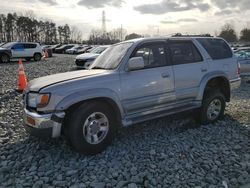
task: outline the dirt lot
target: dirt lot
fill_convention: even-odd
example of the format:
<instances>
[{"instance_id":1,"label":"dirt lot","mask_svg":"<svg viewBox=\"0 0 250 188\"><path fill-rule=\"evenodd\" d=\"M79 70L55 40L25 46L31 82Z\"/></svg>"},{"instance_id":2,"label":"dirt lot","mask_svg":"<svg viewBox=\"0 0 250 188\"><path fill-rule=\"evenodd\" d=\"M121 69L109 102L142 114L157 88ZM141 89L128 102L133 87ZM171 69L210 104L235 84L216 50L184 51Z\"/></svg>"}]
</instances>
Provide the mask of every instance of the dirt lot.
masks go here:
<instances>
[{"instance_id":1,"label":"dirt lot","mask_svg":"<svg viewBox=\"0 0 250 188\"><path fill-rule=\"evenodd\" d=\"M50 186L63 187L144 187L225 187L250 187L250 77L243 77L241 88L233 94L231 103L227 104L225 118L217 123L205 126L198 126L193 120L189 113L171 116L143 123L122 129L118 134L113 144L104 152L95 156L83 156L75 153L63 138L52 140L42 140L29 136L25 131L22 125L22 108L21 103L22 95L15 92L18 65L16 61L6 64L0 64L0 187L46 187ZM66 55L57 55L49 60L38 62L24 62L25 70L29 80L38 77L56 73L74 70L74 56Z\"/></svg>"}]
</instances>

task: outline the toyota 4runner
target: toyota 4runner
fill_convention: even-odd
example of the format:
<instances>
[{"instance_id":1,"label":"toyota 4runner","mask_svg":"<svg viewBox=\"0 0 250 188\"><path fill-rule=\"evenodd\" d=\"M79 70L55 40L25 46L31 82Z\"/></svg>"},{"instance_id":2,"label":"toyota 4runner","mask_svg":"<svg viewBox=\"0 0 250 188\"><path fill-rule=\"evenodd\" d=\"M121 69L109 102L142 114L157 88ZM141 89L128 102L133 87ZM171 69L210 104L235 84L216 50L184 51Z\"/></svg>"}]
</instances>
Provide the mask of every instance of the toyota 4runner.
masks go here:
<instances>
[{"instance_id":1,"label":"toyota 4runner","mask_svg":"<svg viewBox=\"0 0 250 188\"><path fill-rule=\"evenodd\" d=\"M192 109L200 123L205 124L213 123L223 116L226 103L230 101L230 90L239 87L241 81L237 60L228 44L222 38L204 37L174 37L172 38L149 38L132 40L113 45L98 57L89 70L85 70L56 74L36 79L30 82L24 94L25 115L24 119L26 129L32 134L40 136L58 137L63 133L73 146L79 153L94 154L102 151L110 144L119 126L126 126L140 122Z\"/></svg>"}]
</instances>

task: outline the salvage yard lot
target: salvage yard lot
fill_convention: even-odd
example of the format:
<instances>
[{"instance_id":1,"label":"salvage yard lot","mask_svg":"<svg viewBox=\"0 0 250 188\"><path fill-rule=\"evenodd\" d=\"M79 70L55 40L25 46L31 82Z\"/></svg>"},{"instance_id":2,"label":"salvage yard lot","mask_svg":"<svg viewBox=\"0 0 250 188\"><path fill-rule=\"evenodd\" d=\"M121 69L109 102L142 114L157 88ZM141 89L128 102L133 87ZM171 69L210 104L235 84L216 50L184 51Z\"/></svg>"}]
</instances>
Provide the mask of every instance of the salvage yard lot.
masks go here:
<instances>
[{"instance_id":1,"label":"salvage yard lot","mask_svg":"<svg viewBox=\"0 0 250 188\"><path fill-rule=\"evenodd\" d=\"M190 116L190 114L180 114L146 122L121 130L112 145L102 153L92 157L76 154L69 146L64 139L60 138L55 140L42 140L29 136L25 131L22 125L22 95L15 92L18 67L17 61L6 64L0 64L0 187L15 186L20 185L25 186L46 187L50 185L61 187L75 185L75 187L121 187L125 186L132 187L193 187L197 186L204 187L242 187L250 187L250 76L243 77L241 88L233 94L231 103L227 103L225 119L211 125L198 126ZM24 62L25 71L28 80L42 76L74 70L74 56L68 55L57 55L45 61L35 62Z\"/></svg>"}]
</instances>

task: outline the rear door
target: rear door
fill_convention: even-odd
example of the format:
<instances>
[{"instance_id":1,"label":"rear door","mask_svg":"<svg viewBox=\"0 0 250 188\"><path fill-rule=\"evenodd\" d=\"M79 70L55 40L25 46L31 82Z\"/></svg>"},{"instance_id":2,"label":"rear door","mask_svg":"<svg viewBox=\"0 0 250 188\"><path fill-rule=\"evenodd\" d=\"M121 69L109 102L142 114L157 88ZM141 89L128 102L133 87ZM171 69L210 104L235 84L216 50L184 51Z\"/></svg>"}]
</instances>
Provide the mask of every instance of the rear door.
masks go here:
<instances>
[{"instance_id":1,"label":"rear door","mask_svg":"<svg viewBox=\"0 0 250 188\"><path fill-rule=\"evenodd\" d=\"M145 67L139 70L130 71L121 73L121 85L122 103L127 115L135 114L140 113L146 114L155 111L160 110L165 107L171 102L175 101L174 84L174 77L172 67L167 60L166 56L166 52L164 47L165 43L163 42L152 42L148 43L145 43L136 48L130 58L139 56L143 58L145 63Z\"/></svg>"},{"instance_id":2,"label":"rear door","mask_svg":"<svg viewBox=\"0 0 250 188\"><path fill-rule=\"evenodd\" d=\"M193 40L170 40L168 45L168 49L171 55L171 60L173 67L175 78L175 89L176 97L178 102L189 101L193 100L197 96L199 85L201 81L203 76L207 73L208 69L208 65L206 61L204 61L202 55L192 41Z\"/></svg>"},{"instance_id":3,"label":"rear door","mask_svg":"<svg viewBox=\"0 0 250 188\"><path fill-rule=\"evenodd\" d=\"M233 55L232 49L230 47L227 43L227 42L220 38L214 38L210 37L212 38L200 38L196 39L201 45L203 47L210 57L209 65L210 69L211 72L218 71L220 71L228 75L229 80L233 79L238 78L237 67L237 57Z\"/></svg>"},{"instance_id":4,"label":"rear door","mask_svg":"<svg viewBox=\"0 0 250 188\"><path fill-rule=\"evenodd\" d=\"M37 46L36 44L30 43L26 43L22 44L24 45L24 51L25 57L33 57L35 52L35 50Z\"/></svg>"}]
</instances>

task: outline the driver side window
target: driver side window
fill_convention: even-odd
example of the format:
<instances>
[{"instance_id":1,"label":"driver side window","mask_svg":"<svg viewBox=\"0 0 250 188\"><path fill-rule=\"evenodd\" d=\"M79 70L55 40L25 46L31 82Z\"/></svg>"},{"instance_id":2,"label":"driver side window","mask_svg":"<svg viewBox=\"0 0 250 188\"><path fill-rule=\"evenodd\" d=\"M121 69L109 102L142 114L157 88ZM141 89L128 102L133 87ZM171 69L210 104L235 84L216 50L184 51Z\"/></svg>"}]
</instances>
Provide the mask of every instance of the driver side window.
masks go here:
<instances>
[{"instance_id":1,"label":"driver side window","mask_svg":"<svg viewBox=\"0 0 250 188\"><path fill-rule=\"evenodd\" d=\"M158 44L152 44L150 45L146 45L138 49L134 52L132 57L142 57L144 61L145 64L144 69L149 68L159 67L162 66L166 66L166 61L165 54L164 45Z\"/></svg>"}]
</instances>

